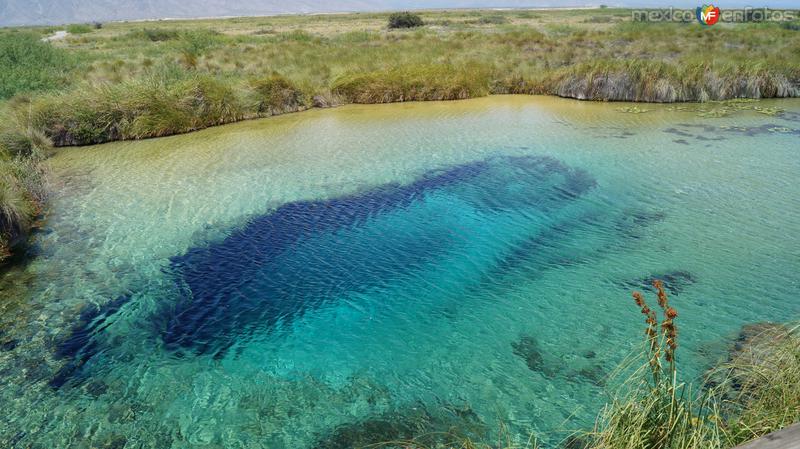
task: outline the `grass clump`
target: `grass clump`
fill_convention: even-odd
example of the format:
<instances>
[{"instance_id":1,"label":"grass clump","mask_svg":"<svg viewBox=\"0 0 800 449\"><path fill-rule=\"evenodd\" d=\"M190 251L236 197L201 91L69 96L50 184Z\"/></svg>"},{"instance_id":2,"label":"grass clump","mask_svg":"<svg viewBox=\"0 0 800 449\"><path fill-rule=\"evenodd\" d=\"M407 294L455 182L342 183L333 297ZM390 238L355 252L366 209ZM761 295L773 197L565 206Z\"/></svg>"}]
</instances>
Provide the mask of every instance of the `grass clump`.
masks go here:
<instances>
[{"instance_id":1,"label":"grass clump","mask_svg":"<svg viewBox=\"0 0 800 449\"><path fill-rule=\"evenodd\" d=\"M67 26L66 31L71 34L84 34L89 33L98 28L92 25L84 24L72 24Z\"/></svg>"},{"instance_id":2,"label":"grass clump","mask_svg":"<svg viewBox=\"0 0 800 449\"><path fill-rule=\"evenodd\" d=\"M501 25L509 23L509 19L502 15L489 15L487 16L483 16L477 19L471 20L467 22L471 24L486 25Z\"/></svg>"},{"instance_id":3,"label":"grass clump","mask_svg":"<svg viewBox=\"0 0 800 449\"><path fill-rule=\"evenodd\" d=\"M679 380L676 356L677 342L676 311L670 307L662 282L654 281L663 318L660 324L656 313L648 307L641 293L634 293L635 302L646 318L646 363L644 368L633 374L623 386L625 393L606 407L599 417L595 430L589 437L588 447L602 449L633 448L650 449L726 449L767 434L800 420L800 339L795 331L779 326L772 327L766 336L749 340L724 364L710 372L706 377L722 379L719 383L709 383L695 395L693 388Z\"/></svg>"},{"instance_id":4,"label":"grass clump","mask_svg":"<svg viewBox=\"0 0 800 449\"><path fill-rule=\"evenodd\" d=\"M615 400L600 414L595 432L591 436L591 447L604 449L629 448L656 449L720 447L720 435L714 420L718 413L713 397L707 393L698 398L693 397L691 388L679 380L676 364L676 352L678 345L676 319L678 315L674 308L670 307L662 282L656 280L653 284L657 291L658 301L664 319L659 322L657 313L646 304L643 294L636 292L632 294L646 321L645 366L631 376L623 386L625 392L621 399Z\"/></svg>"},{"instance_id":5,"label":"grass clump","mask_svg":"<svg viewBox=\"0 0 800 449\"><path fill-rule=\"evenodd\" d=\"M227 80L208 74L162 67L153 69L147 76L118 84L108 83L93 86L87 85L65 94L35 98L28 106L29 112L27 125L42 132L58 146L94 144L116 140L140 139L178 134L250 118L261 117L300 110L306 107L307 97L295 83L278 74L253 79L238 89Z\"/></svg>"},{"instance_id":6,"label":"grass clump","mask_svg":"<svg viewBox=\"0 0 800 449\"><path fill-rule=\"evenodd\" d=\"M115 85L86 86L76 92L38 99L31 104L31 126L41 130L58 145L84 145L123 139L137 139L182 133L239 120L245 116L241 102L231 86L209 75L190 75L170 73L156 73L144 78Z\"/></svg>"},{"instance_id":7,"label":"grass clump","mask_svg":"<svg viewBox=\"0 0 800 449\"><path fill-rule=\"evenodd\" d=\"M66 52L40 40L39 35L28 32L8 32L0 35L0 99L7 99L18 93L52 89L65 85L67 72L73 67L73 61Z\"/></svg>"},{"instance_id":8,"label":"grass clump","mask_svg":"<svg viewBox=\"0 0 800 449\"><path fill-rule=\"evenodd\" d=\"M332 92L351 103L384 103L409 101L450 100L470 98L487 95L489 90L489 70L478 65L469 65L461 67L443 64L441 65L407 66L364 73L354 73L342 76L333 83Z\"/></svg>"},{"instance_id":9,"label":"grass clump","mask_svg":"<svg viewBox=\"0 0 800 449\"><path fill-rule=\"evenodd\" d=\"M0 125L0 264L10 256L12 248L21 244L35 223L35 219L40 213L45 196L45 171L40 163L51 147L49 140L40 133L30 128L22 129L16 117L5 112Z\"/></svg>"},{"instance_id":10,"label":"grass clump","mask_svg":"<svg viewBox=\"0 0 800 449\"><path fill-rule=\"evenodd\" d=\"M728 446L737 445L785 427L800 420L800 337L797 333L797 328L787 329L783 326L772 326L755 336L725 364L717 370L725 376L727 388L721 402L722 415L727 418L722 422L725 440Z\"/></svg>"},{"instance_id":11,"label":"grass clump","mask_svg":"<svg viewBox=\"0 0 800 449\"><path fill-rule=\"evenodd\" d=\"M144 29L131 31L128 36L135 39L142 39L154 42L160 42L178 39L180 35L179 30L164 28L142 28Z\"/></svg>"},{"instance_id":12,"label":"grass clump","mask_svg":"<svg viewBox=\"0 0 800 449\"><path fill-rule=\"evenodd\" d=\"M388 21L388 27L391 29L412 28L419 27L424 25L424 21L419 15L408 12L398 12L390 15Z\"/></svg>"},{"instance_id":13,"label":"grass clump","mask_svg":"<svg viewBox=\"0 0 800 449\"><path fill-rule=\"evenodd\" d=\"M254 108L257 114L262 115L273 115L289 111L296 111L305 106L306 102L303 92L292 82L279 74L275 73L268 77L256 79L251 81L250 85L255 103Z\"/></svg>"}]
</instances>

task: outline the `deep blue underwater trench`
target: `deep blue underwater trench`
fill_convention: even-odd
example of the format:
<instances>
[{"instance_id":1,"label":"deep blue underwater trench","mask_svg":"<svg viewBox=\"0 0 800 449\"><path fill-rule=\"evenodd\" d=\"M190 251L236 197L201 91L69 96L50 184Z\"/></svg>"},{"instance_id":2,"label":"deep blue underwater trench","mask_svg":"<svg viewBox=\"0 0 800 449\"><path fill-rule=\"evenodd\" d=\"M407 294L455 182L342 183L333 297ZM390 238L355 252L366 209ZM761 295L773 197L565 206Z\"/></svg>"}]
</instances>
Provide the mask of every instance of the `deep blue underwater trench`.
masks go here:
<instances>
[{"instance_id":1,"label":"deep blue underwater trench","mask_svg":"<svg viewBox=\"0 0 800 449\"><path fill-rule=\"evenodd\" d=\"M177 356L198 355L221 356L255 336L289 325L299 317L356 295L385 289L401 280L412 279L449 257L458 257L476 241L497 238L501 256L485 261L484 277L497 280L503 272L534 264L542 271L555 264L579 263L592 254L564 254L563 241L581 236L579 231L598 224L627 238L637 238L626 222L608 218L608 213L600 212L551 222L540 218L555 216L591 191L597 183L585 170L573 168L553 158L497 156L486 159L427 172L408 184L385 184L349 195L328 199L287 203L270 212L254 218L222 240L191 249L171 259L167 271L180 293L177 301L164 301L158 312L145 318L155 337ZM64 368L53 377L52 386L59 387L72 379L82 380L94 357L107 343L105 328L114 325L114 316L132 297L123 296L103 307L89 310L57 346L55 355L66 360ZM510 225L519 239L506 243L507 236L494 237L495 228Z\"/></svg>"}]
</instances>

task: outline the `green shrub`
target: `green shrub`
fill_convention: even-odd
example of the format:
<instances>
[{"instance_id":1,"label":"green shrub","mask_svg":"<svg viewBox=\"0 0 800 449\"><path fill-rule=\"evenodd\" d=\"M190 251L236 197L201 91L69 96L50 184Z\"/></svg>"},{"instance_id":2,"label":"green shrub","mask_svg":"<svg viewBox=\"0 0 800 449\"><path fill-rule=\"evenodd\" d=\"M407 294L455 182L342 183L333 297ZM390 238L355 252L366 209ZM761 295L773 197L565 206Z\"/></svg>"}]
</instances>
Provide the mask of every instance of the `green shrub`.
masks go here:
<instances>
[{"instance_id":1,"label":"green shrub","mask_svg":"<svg viewBox=\"0 0 800 449\"><path fill-rule=\"evenodd\" d=\"M419 27L424 25L422 18L418 15L408 12L397 12L399 13L394 13L389 16L388 25L389 29L410 28Z\"/></svg>"},{"instance_id":2,"label":"green shrub","mask_svg":"<svg viewBox=\"0 0 800 449\"><path fill-rule=\"evenodd\" d=\"M192 31L181 33L178 43L178 47L182 57L181 62L188 68L195 68L199 57L203 55L208 50L221 42L221 35L217 32L206 30L201 30L197 31Z\"/></svg>"},{"instance_id":3,"label":"green shrub","mask_svg":"<svg viewBox=\"0 0 800 449\"><path fill-rule=\"evenodd\" d=\"M485 25L499 25L508 23L509 21L505 16L499 15L492 15L488 16L483 16L478 19L469 21L468 23L471 23Z\"/></svg>"},{"instance_id":4,"label":"green shrub","mask_svg":"<svg viewBox=\"0 0 800 449\"><path fill-rule=\"evenodd\" d=\"M587 18L582 21L585 23L612 23L614 20L613 16L607 15L603 15L601 16L594 16Z\"/></svg>"},{"instance_id":5,"label":"green shrub","mask_svg":"<svg viewBox=\"0 0 800 449\"><path fill-rule=\"evenodd\" d=\"M71 24L73 25L68 25L66 31L72 34L83 34L92 32L95 28L92 26L85 24Z\"/></svg>"},{"instance_id":6,"label":"green shrub","mask_svg":"<svg viewBox=\"0 0 800 449\"><path fill-rule=\"evenodd\" d=\"M62 50L40 40L39 36L33 33L21 32L4 33L0 38L0 99L9 98L18 93L57 88L64 85L67 72L74 66L73 60Z\"/></svg>"},{"instance_id":7,"label":"green shrub","mask_svg":"<svg viewBox=\"0 0 800 449\"><path fill-rule=\"evenodd\" d=\"M794 31L800 31L800 21L787 21L780 24L781 28Z\"/></svg>"},{"instance_id":8,"label":"green shrub","mask_svg":"<svg viewBox=\"0 0 800 449\"><path fill-rule=\"evenodd\" d=\"M173 40L179 38L180 34L176 29L158 28L153 29L149 28L144 28L144 29L133 31L129 33L129 36L140 39L145 39L153 42L157 42Z\"/></svg>"}]
</instances>

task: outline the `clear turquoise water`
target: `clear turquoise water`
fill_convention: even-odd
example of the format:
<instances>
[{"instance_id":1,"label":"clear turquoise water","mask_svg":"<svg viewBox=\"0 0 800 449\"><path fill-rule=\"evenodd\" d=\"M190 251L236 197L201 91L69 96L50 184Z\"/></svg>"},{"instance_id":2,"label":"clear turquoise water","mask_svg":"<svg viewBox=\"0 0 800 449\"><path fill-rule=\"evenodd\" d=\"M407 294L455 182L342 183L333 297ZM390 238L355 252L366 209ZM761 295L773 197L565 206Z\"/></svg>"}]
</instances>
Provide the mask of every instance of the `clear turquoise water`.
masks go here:
<instances>
[{"instance_id":1,"label":"clear turquoise water","mask_svg":"<svg viewBox=\"0 0 800 449\"><path fill-rule=\"evenodd\" d=\"M494 97L466 102L344 107L238 124L170 138L62 150L52 160L52 210L28 261L4 273L0 285L0 406L6 415L0 426L0 447L337 448L445 431L495 441L501 433L523 444L532 434L553 445L569 431L588 427L615 386L613 371L638 347L642 321L629 295L650 277L666 277L679 315L681 370L692 380L724 353L725 342L746 323L796 320L800 307L796 293L800 276L800 145L800 102L768 102L787 111L777 118L746 110L723 118L700 118L697 111L655 106L645 114L622 113L617 105L532 97Z\"/></svg>"}]
</instances>

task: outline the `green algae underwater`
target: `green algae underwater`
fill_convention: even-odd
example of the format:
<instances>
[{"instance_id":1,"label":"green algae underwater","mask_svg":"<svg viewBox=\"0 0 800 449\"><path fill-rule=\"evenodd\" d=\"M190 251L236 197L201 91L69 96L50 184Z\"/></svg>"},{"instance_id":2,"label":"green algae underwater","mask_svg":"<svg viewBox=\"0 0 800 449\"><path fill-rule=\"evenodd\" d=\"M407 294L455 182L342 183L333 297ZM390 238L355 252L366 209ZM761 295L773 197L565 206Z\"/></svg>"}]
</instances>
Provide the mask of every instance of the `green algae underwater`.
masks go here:
<instances>
[{"instance_id":1,"label":"green algae underwater","mask_svg":"<svg viewBox=\"0 0 800 449\"><path fill-rule=\"evenodd\" d=\"M464 101L340 107L245 122L167 138L60 150L49 162L52 195L48 219L35 238L29 259L5 271L0 280L0 404L6 415L0 427L1 447L336 448L446 433L495 442L501 433L523 444L533 433L545 446L558 444L571 430L589 427L615 385L614 370L641 343L640 317L629 296L655 278L665 280L673 306L681 310L681 366L688 378L697 377L725 353L725 341L747 323L795 320L800 309L796 294L800 264L800 153L800 101L764 100L756 107L715 113L714 105L649 106L634 113L624 104L578 102L547 97L503 96Z\"/></svg>"}]
</instances>

